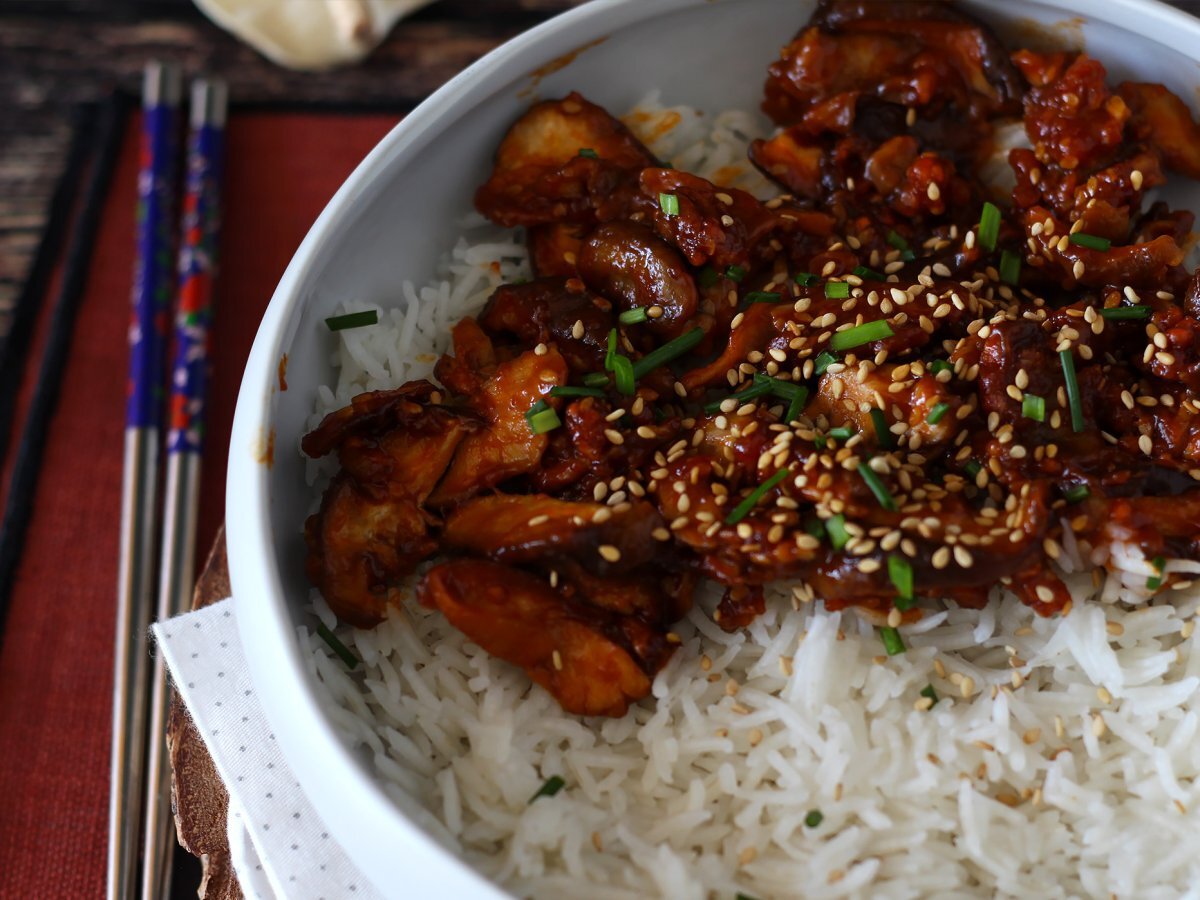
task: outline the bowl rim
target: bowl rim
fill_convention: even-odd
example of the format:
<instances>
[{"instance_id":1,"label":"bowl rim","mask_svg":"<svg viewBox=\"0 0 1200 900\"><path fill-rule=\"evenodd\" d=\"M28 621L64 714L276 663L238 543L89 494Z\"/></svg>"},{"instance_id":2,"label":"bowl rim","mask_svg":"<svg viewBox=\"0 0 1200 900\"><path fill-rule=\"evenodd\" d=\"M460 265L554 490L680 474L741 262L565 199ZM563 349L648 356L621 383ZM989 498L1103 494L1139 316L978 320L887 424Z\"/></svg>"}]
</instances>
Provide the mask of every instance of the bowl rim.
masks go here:
<instances>
[{"instance_id":1,"label":"bowl rim","mask_svg":"<svg viewBox=\"0 0 1200 900\"><path fill-rule=\"evenodd\" d=\"M597 34L606 35L643 21L686 9L739 0L594 0L558 15L500 45L456 75L395 125L354 169L311 226L283 274L259 325L240 385L230 439L225 503L228 556L237 626L243 647L255 647L246 657L251 677L285 758L334 838L348 833L350 826L368 839L341 845L363 874L385 894L396 879L395 851L405 845L421 863L421 872L405 866L403 891L419 897L425 888L453 891L452 896L500 899L508 895L433 838L399 810L378 781L343 741L311 690L295 690L310 677L293 629L270 529L270 467L262 462L262 449L272 429L272 399L278 361L314 265L340 225L386 167L418 153L443 130L522 76L535 80L538 68L569 53L584 51ZM1200 62L1200 19L1158 0L1029 0L1031 4L1107 24L1163 45ZM967 5L1005 15L1005 0L968 0ZM308 788L328 778L336 770L337 792ZM287 705L270 702L286 697Z\"/></svg>"}]
</instances>

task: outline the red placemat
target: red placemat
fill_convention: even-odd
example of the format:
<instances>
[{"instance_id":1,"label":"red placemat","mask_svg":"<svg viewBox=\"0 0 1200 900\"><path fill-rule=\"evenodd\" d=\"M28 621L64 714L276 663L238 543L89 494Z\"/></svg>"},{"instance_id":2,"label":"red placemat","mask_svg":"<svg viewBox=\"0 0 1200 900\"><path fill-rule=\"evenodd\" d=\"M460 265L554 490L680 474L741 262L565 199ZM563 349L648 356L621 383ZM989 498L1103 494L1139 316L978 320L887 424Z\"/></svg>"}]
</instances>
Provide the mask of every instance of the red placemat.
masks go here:
<instances>
[{"instance_id":1,"label":"red placemat","mask_svg":"<svg viewBox=\"0 0 1200 900\"><path fill-rule=\"evenodd\" d=\"M92 897L103 896L107 833L112 667L127 356L125 341L133 265L138 122L128 128L107 201L71 345L70 358L49 433L0 655L0 897ZM202 561L222 519L229 430L243 367L259 321L280 276L315 217L357 163L397 121L397 116L235 111L229 120L224 222L212 344L213 376L197 541ZM29 395L39 355L35 346L21 396Z\"/></svg>"}]
</instances>

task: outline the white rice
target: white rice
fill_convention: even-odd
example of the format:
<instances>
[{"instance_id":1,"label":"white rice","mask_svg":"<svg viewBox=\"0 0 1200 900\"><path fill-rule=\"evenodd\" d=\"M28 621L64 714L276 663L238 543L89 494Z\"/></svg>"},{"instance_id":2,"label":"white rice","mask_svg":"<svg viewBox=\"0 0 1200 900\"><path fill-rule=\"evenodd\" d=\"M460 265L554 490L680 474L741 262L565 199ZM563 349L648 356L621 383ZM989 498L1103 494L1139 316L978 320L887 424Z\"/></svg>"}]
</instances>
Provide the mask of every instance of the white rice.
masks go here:
<instances>
[{"instance_id":1,"label":"white rice","mask_svg":"<svg viewBox=\"0 0 1200 900\"><path fill-rule=\"evenodd\" d=\"M518 896L622 898L847 897L1200 897L1200 701L1200 653L1191 637L1200 591L1189 585L1151 602L1145 586L1151 567L1131 545L1111 548L1113 575L1101 578L1101 554L1075 545L1067 528L1061 569L1077 600L1069 616L1044 620L1000 589L984 611L946 607L903 629L908 652L885 658L874 628L850 612L830 613L820 601L794 605L788 584L771 588L767 613L740 634L725 634L708 618L718 593L707 587L678 631L684 643L654 682L653 696L620 720L584 719L564 714L550 695L411 600L371 632L340 626L337 633L364 663L350 675L315 634L300 629L330 715L350 743L364 749L396 804L477 869ZM405 282L396 307L380 310L380 326L338 334L338 383L317 396L311 424L358 393L429 376L456 319L477 311L500 282L529 275L523 243L475 218L450 256L445 279L419 289ZM761 195L771 189L744 161L746 140L765 126L754 114L725 113L710 120L686 109L662 110L652 100L630 124L679 169L722 175ZM553 798L529 799L554 774L567 785ZM941 698L930 711L914 708L927 684ZM1167 571L1200 575L1200 563L1173 560ZM313 610L331 628L336 619L314 591ZM332 466L326 460L309 468L318 490ZM817 828L804 824L811 809L824 816ZM345 311L378 307L347 302Z\"/></svg>"}]
</instances>

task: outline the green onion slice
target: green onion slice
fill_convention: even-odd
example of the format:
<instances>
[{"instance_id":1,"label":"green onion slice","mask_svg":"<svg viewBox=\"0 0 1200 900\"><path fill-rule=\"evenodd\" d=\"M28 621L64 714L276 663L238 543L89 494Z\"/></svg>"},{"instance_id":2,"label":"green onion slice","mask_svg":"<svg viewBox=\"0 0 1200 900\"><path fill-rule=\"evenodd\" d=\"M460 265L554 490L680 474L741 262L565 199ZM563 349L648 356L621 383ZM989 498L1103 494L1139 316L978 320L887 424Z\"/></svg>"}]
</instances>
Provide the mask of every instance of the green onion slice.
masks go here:
<instances>
[{"instance_id":1,"label":"green onion slice","mask_svg":"<svg viewBox=\"0 0 1200 900\"><path fill-rule=\"evenodd\" d=\"M1156 590L1162 586L1164 573L1166 563L1166 559L1162 556L1156 556L1152 561L1151 565L1157 571L1157 575L1150 576L1147 580L1146 587L1152 590Z\"/></svg>"},{"instance_id":2,"label":"green onion slice","mask_svg":"<svg viewBox=\"0 0 1200 900\"><path fill-rule=\"evenodd\" d=\"M835 351L840 351L855 348L862 345L894 336L894 332L886 320L877 320L834 333L829 344L830 348Z\"/></svg>"},{"instance_id":3,"label":"green onion slice","mask_svg":"<svg viewBox=\"0 0 1200 900\"><path fill-rule=\"evenodd\" d=\"M898 655L904 653L906 648L902 638L897 629L892 627L884 627L880 629L880 636L887 655L892 656Z\"/></svg>"},{"instance_id":4,"label":"green onion slice","mask_svg":"<svg viewBox=\"0 0 1200 900\"><path fill-rule=\"evenodd\" d=\"M980 471L982 471L982 466L977 460L968 460L964 466L964 470L972 479L976 478Z\"/></svg>"},{"instance_id":5,"label":"green onion slice","mask_svg":"<svg viewBox=\"0 0 1200 900\"><path fill-rule=\"evenodd\" d=\"M1070 410L1073 431L1077 433L1082 432L1085 426L1080 391L1073 358L1070 350L1062 350L1059 354L1064 377L1066 393Z\"/></svg>"},{"instance_id":6,"label":"green onion slice","mask_svg":"<svg viewBox=\"0 0 1200 900\"><path fill-rule=\"evenodd\" d=\"M1001 213L998 207L990 202L984 202L979 225L978 240L980 245L989 252L994 251L997 243L1001 221Z\"/></svg>"},{"instance_id":7,"label":"green onion slice","mask_svg":"<svg viewBox=\"0 0 1200 900\"><path fill-rule=\"evenodd\" d=\"M561 422L556 411L551 408L537 410L536 406L526 413L527 421L532 432L537 435L544 434L561 426Z\"/></svg>"},{"instance_id":8,"label":"green onion slice","mask_svg":"<svg viewBox=\"0 0 1200 900\"><path fill-rule=\"evenodd\" d=\"M1068 239L1070 243L1089 249L1107 253L1111 246L1111 240L1082 232L1077 232L1069 235Z\"/></svg>"},{"instance_id":9,"label":"green onion slice","mask_svg":"<svg viewBox=\"0 0 1200 900\"><path fill-rule=\"evenodd\" d=\"M794 281L801 286L808 287L815 285L819 280L817 276L808 272L799 272L794 277Z\"/></svg>"},{"instance_id":10,"label":"green onion slice","mask_svg":"<svg viewBox=\"0 0 1200 900\"><path fill-rule=\"evenodd\" d=\"M706 413L712 415L718 413L726 400L733 399L740 404L752 399L756 399L771 393L772 389L770 383L762 383L757 381L753 385L738 392L708 403L703 407Z\"/></svg>"},{"instance_id":11,"label":"green onion slice","mask_svg":"<svg viewBox=\"0 0 1200 900\"><path fill-rule=\"evenodd\" d=\"M731 525L736 524L745 518L762 497L786 478L789 470L781 469L753 490L730 513L725 519L725 523Z\"/></svg>"},{"instance_id":12,"label":"green onion slice","mask_svg":"<svg viewBox=\"0 0 1200 900\"><path fill-rule=\"evenodd\" d=\"M674 194L660 192L658 198L660 207L664 214L668 216L678 216L680 211L679 202L678 197Z\"/></svg>"},{"instance_id":13,"label":"green onion slice","mask_svg":"<svg viewBox=\"0 0 1200 900\"><path fill-rule=\"evenodd\" d=\"M802 411L807 394L798 394L792 397L785 413L783 421L787 424L797 421Z\"/></svg>"},{"instance_id":14,"label":"green onion slice","mask_svg":"<svg viewBox=\"0 0 1200 900\"><path fill-rule=\"evenodd\" d=\"M1021 256L1008 250L1002 250L999 268L999 275L1002 281L1010 285L1014 286L1018 285L1020 277L1022 262Z\"/></svg>"},{"instance_id":15,"label":"green onion slice","mask_svg":"<svg viewBox=\"0 0 1200 900\"><path fill-rule=\"evenodd\" d=\"M618 317L618 321L622 324L638 324L646 322L648 318L647 309L644 307L636 307L621 312Z\"/></svg>"},{"instance_id":16,"label":"green onion slice","mask_svg":"<svg viewBox=\"0 0 1200 900\"><path fill-rule=\"evenodd\" d=\"M1039 422L1045 422L1045 401L1042 397L1027 393L1023 395L1022 406L1022 413L1023 417Z\"/></svg>"},{"instance_id":17,"label":"green onion slice","mask_svg":"<svg viewBox=\"0 0 1200 900\"><path fill-rule=\"evenodd\" d=\"M657 348L633 364L633 372L635 379L639 380L656 369L686 354L701 342L704 336L704 330L698 327Z\"/></svg>"},{"instance_id":18,"label":"green onion slice","mask_svg":"<svg viewBox=\"0 0 1200 900\"><path fill-rule=\"evenodd\" d=\"M1149 317L1151 313L1151 307L1144 305L1135 305L1131 306L1121 306L1103 309L1099 311L1100 317L1110 320L1126 320L1145 319Z\"/></svg>"},{"instance_id":19,"label":"green onion slice","mask_svg":"<svg viewBox=\"0 0 1200 900\"><path fill-rule=\"evenodd\" d=\"M604 391L594 387L560 386L556 386L551 388L549 392L550 396L566 398L590 397L601 398L605 396Z\"/></svg>"},{"instance_id":20,"label":"green onion slice","mask_svg":"<svg viewBox=\"0 0 1200 900\"><path fill-rule=\"evenodd\" d=\"M838 356L823 350L814 360L814 374L819 376L824 375L830 365L838 361Z\"/></svg>"},{"instance_id":21,"label":"green onion slice","mask_svg":"<svg viewBox=\"0 0 1200 900\"><path fill-rule=\"evenodd\" d=\"M912 565L905 557L897 555L890 555L887 560L889 577L892 584L896 589L901 599L910 601L914 599L914 571Z\"/></svg>"},{"instance_id":22,"label":"green onion slice","mask_svg":"<svg viewBox=\"0 0 1200 900\"><path fill-rule=\"evenodd\" d=\"M696 280L702 288L708 288L713 286L717 281L719 276L715 269L710 266L706 266L700 270Z\"/></svg>"},{"instance_id":23,"label":"green onion slice","mask_svg":"<svg viewBox=\"0 0 1200 900\"><path fill-rule=\"evenodd\" d=\"M582 381L585 386L596 388L607 386L609 382L609 377L603 373L597 372L587 374L583 376Z\"/></svg>"},{"instance_id":24,"label":"green onion slice","mask_svg":"<svg viewBox=\"0 0 1200 900\"><path fill-rule=\"evenodd\" d=\"M849 426L839 426L829 430L828 435L833 439L841 441L847 440L855 434L855 430Z\"/></svg>"},{"instance_id":25,"label":"green onion slice","mask_svg":"<svg viewBox=\"0 0 1200 900\"><path fill-rule=\"evenodd\" d=\"M541 797L554 797L565 785L564 779L556 775L547 779L534 795L530 798L529 803L532 803Z\"/></svg>"},{"instance_id":26,"label":"green onion slice","mask_svg":"<svg viewBox=\"0 0 1200 900\"><path fill-rule=\"evenodd\" d=\"M804 525L805 531L810 535L820 541L826 536L825 526L821 519L815 517L807 519Z\"/></svg>"},{"instance_id":27,"label":"green onion slice","mask_svg":"<svg viewBox=\"0 0 1200 900\"><path fill-rule=\"evenodd\" d=\"M954 365L948 361L937 359L939 360L934 360L928 364L928 370L935 375L939 374L943 371L953 371Z\"/></svg>"},{"instance_id":28,"label":"green onion slice","mask_svg":"<svg viewBox=\"0 0 1200 900\"><path fill-rule=\"evenodd\" d=\"M725 276L736 282L741 282L747 273L746 269L744 267L736 265L732 265L727 268Z\"/></svg>"},{"instance_id":29,"label":"green onion slice","mask_svg":"<svg viewBox=\"0 0 1200 900\"><path fill-rule=\"evenodd\" d=\"M1078 484L1069 488L1063 492L1064 498L1070 503L1078 503L1090 496L1090 490L1087 485L1082 484Z\"/></svg>"},{"instance_id":30,"label":"green onion slice","mask_svg":"<svg viewBox=\"0 0 1200 900\"><path fill-rule=\"evenodd\" d=\"M330 331L338 331L378 324L378 314L376 310L367 310L326 318L325 323Z\"/></svg>"},{"instance_id":31,"label":"green onion slice","mask_svg":"<svg viewBox=\"0 0 1200 900\"><path fill-rule=\"evenodd\" d=\"M886 240L889 245L898 250L902 251L911 249L906 239L894 230L889 230L886 236Z\"/></svg>"},{"instance_id":32,"label":"green onion slice","mask_svg":"<svg viewBox=\"0 0 1200 900\"><path fill-rule=\"evenodd\" d=\"M939 699L937 694L931 683L929 684L919 692L922 697L929 698L932 702L931 706L936 704Z\"/></svg>"},{"instance_id":33,"label":"green onion slice","mask_svg":"<svg viewBox=\"0 0 1200 900\"><path fill-rule=\"evenodd\" d=\"M613 359L617 356L618 340L618 333L616 327L610 330L607 340L607 347L604 365L607 371L613 371Z\"/></svg>"},{"instance_id":34,"label":"green onion slice","mask_svg":"<svg viewBox=\"0 0 1200 900\"><path fill-rule=\"evenodd\" d=\"M824 293L826 298L833 299L845 299L850 296L851 286L846 282L827 282L824 287Z\"/></svg>"},{"instance_id":35,"label":"green onion slice","mask_svg":"<svg viewBox=\"0 0 1200 900\"><path fill-rule=\"evenodd\" d=\"M891 449L895 444L892 433L890 432L886 416L883 410L876 408L872 408L869 414L872 420L877 442L879 446L885 449Z\"/></svg>"},{"instance_id":36,"label":"green onion slice","mask_svg":"<svg viewBox=\"0 0 1200 900\"><path fill-rule=\"evenodd\" d=\"M870 468L866 461L862 461L857 470L872 492L883 509L894 512L898 509L895 500L876 472Z\"/></svg>"},{"instance_id":37,"label":"green onion slice","mask_svg":"<svg viewBox=\"0 0 1200 900\"><path fill-rule=\"evenodd\" d=\"M753 291L747 293L744 298L745 302L750 304L761 303L777 303L781 302L781 297L780 293L776 292Z\"/></svg>"},{"instance_id":38,"label":"green onion slice","mask_svg":"<svg viewBox=\"0 0 1200 900\"><path fill-rule=\"evenodd\" d=\"M636 389L636 382L633 365L627 357L620 355L615 355L613 361L613 374L618 391L623 395L630 396L634 394Z\"/></svg>"},{"instance_id":39,"label":"green onion slice","mask_svg":"<svg viewBox=\"0 0 1200 900\"><path fill-rule=\"evenodd\" d=\"M838 514L825 520L825 529L830 538L831 544L835 551L840 551L846 546L850 539L850 535L845 526L845 518L843 514Z\"/></svg>"},{"instance_id":40,"label":"green onion slice","mask_svg":"<svg viewBox=\"0 0 1200 900\"><path fill-rule=\"evenodd\" d=\"M943 418L950 408L950 404L946 402L940 402L935 405L926 418L927 424L936 425Z\"/></svg>"},{"instance_id":41,"label":"green onion slice","mask_svg":"<svg viewBox=\"0 0 1200 900\"><path fill-rule=\"evenodd\" d=\"M599 159L599 155L593 148L580 148L578 152L578 156L593 159Z\"/></svg>"},{"instance_id":42,"label":"green onion slice","mask_svg":"<svg viewBox=\"0 0 1200 900\"><path fill-rule=\"evenodd\" d=\"M853 269L853 274L864 279L876 281L885 281L886 279L883 274L864 266L859 265Z\"/></svg>"},{"instance_id":43,"label":"green onion slice","mask_svg":"<svg viewBox=\"0 0 1200 900\"><path fill-rule=\"evenodd\" d=\"M817 828L822 822L824 817L821 811L816 809L813 809L808 812L804 820L806 826L810 828Z\"/></svg>"},{"instance_id":44,"label":"green onion slice","mask_svg":"<svg viewBox=\"0 0 1200 900\"><path fill-rule=\"evenodd\" d=\"M322 638L350 670L356 668L360 661L330 629L319 621L316 627L316 633Z\"/></svg>"}]
</instances>

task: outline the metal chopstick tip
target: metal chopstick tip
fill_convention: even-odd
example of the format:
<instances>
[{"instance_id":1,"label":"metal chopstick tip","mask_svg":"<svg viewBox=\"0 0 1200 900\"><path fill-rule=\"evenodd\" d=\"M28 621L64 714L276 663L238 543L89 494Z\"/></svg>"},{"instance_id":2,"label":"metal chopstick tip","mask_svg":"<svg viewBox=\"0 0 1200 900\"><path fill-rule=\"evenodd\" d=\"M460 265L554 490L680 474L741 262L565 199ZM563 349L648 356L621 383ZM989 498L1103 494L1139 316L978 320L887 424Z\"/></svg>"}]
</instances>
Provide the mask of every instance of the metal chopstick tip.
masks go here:
<instances>
[{"instance_id":1,"label":"metal chopstick tip","mask_svg":"<svg viewBox=\"0 0 1200 900\"><path fill-rule=\"evenodd\" d=\"M192 83L190 124L192 128L210 127L223 128L226 122L228 103L228 87L224 81L217 79L198 79Z\"/></svg>"},{"instance_id":2,"label":"metal chopstick tip","mask_svg":"<svg viewBox=\"0 0 1200 900\"><path fill-rule=\"evenodd\" d=\"M143 79L143 107L148 108L162 106L177 106L181 103L183 92L183 76L179 66L152 59L145 65Z\"/></svg>"}]
</instances>

